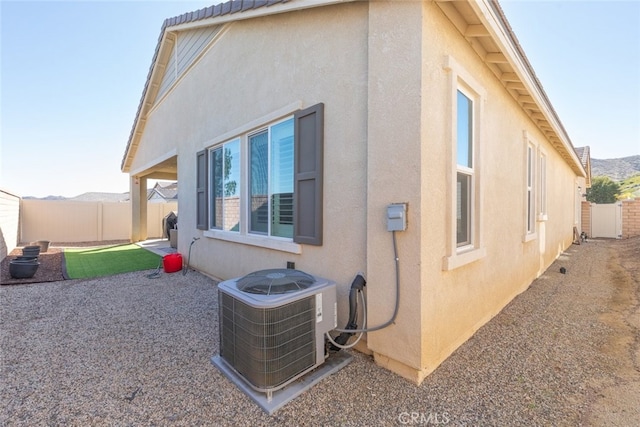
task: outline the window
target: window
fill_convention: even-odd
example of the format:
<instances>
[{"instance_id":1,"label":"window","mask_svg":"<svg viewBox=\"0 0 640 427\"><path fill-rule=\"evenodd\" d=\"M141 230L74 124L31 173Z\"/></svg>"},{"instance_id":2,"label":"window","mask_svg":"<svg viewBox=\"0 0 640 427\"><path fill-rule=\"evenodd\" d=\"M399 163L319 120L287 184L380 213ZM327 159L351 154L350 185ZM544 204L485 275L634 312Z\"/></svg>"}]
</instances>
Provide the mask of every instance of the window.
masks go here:
<instances>
[{"instance_id":1,"label":"window","mask_svg":"<svg viewBox=\"0 0 640 427\"><path fill-rule=\"evenodd\" d=\"M241 219L240 212L240 189L241 185L240 164L240 140L236 139L214 149L210 150L211 180L211 194L209 198L211 202L209 223L211 228L216 229L220 229L228 231L239 232Z\"/></svg>"},{"instance_id":2,"label":"window","mask_svg":"<svg viewBox=\"0 0 640 427\"><path fill-rule=\"evenodd\" d=\"M447 119L450 123L450 162L449 171L450 175L449 202L447 206L447 229L448 237L447 252L443 259L443 270L451 270L479 260L486 255L486 250L482 247L481 216L482 207L480 177L480 160L479 149L481 136L483 103L486 97L484 88L459 64L450 56L445 59L444 70L450 73L450 108L451 114Z\"/></svg>"},{"instance_id":3,"label":"window","mask_svg":"<svg viewBox=\"0 0 640 427\"><path fill-rule=\"evenodd\" d=\"M293 168L293 135L293 118L292 118L249 136L250 192L250 232L272 236L293 238L293 189L294 185Z\"/></svg>"},{"instance_id":4,"label":"window","mask_svg":"<svg viewBox=\"0 0 640 427\"><path fill-rule=\"evenodd\" d=\"M283 119L279 118L285 115L280 111L227 134L232 135L214 143L209 149L197 153L196 212L198 229L205 230L205 236L225 240L299 253L300 246L288 242L322 245L322 210L323 104L317 104ZM255 123L267 123L261 126Z\"/></svg>"},{"instance_id":5,"label":"window","mask_svg":"<svg viewBox=\"0 0 640 427\"><path fill-rule=\"evenodd\" d=\"M547 210L547 161L546 154L542 151L540 152L539 163L539 212L538 221L544 221L548 219Z\"/></svg>"},{"instance_id":6,"label":"window","mask_svg":"<svg viewBox=\"0 0 640 427\"><path fill-rule=\"evenodd\" d=\"M526 193L525 197L526 201L526 233L531 234L535 232L535 211L534 188L535 149L530 143L527 146L526 175Z\"/></svg>"},{"instance_id":7,"label":"window","mask_svg":"<svg viewBox=\"0 0 640 427\"><path fill-rule=\"evenodd\" d=\"M523 210L524 234L523 241L526 242L537 238L537 227L536 223L539 217L540 202L538 191L540 184L538 175L542 176L538 162L539 155L538 146L531 138L527 131L523 131L524 159L524 181L523 185L524 191L523 200L524 198Z\"/></svg>"},{"instance_id":8,"label":"window","mask_svg":"<svg viewBox=\"0 0 640 427\"><path fill-rule=\"evenodd\" d=\"M456 194L456 239L457 247L468 245L472 243L471 233L473 170L473 101L458 89L457 94L457 171Z\"/></svg>"}]
</instances>

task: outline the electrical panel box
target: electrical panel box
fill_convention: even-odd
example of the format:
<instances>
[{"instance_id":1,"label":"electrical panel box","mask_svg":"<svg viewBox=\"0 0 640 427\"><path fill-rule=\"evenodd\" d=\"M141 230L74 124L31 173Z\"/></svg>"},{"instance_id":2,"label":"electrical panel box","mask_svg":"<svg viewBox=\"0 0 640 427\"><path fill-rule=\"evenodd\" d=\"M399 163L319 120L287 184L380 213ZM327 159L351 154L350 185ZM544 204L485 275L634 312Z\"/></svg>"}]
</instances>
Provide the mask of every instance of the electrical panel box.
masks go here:
<instances>
[{"instance_id":1,"label":"electrical panel box","mask_svg":"<svg viewBox=\"0 0 640 427\"><path fill-rule=\"evenodd\" d=\"M387 206L387 231L402 231L406 230L407 224L406 216L407 208L407 203L394 203Z\"/></svg>"}]
</instances>

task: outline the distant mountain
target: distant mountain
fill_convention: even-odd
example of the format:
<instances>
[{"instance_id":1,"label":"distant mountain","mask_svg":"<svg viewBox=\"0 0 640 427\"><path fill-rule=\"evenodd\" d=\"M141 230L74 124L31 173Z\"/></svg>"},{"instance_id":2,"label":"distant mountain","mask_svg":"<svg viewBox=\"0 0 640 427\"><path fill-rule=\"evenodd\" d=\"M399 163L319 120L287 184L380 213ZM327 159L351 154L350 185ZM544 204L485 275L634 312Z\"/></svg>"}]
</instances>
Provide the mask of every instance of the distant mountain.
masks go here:
<instances>
[{"instance_id":1,"label":"distant mountain","mask_svg":"<svg viewBox=\"0 0 640 427\"><path fill-rule=\"evenodd\" d=\"M23 197L23 199L44 200L66 200L67 198L63 196L58 196L48 195L50 196L42 197L38 198L40 197L27 196Z\"/></svg>"},{"instance_id":2,"label":"distant mountain","mask_svg":"<svg viewBox=\"0 0 640 427\"><path fill-rule=\"evenodd\" d=\"M102 202L124 202L129 200L129 193L117 193L95 192L87 192L69 199L67 200L79 201Z\"/></svg>"},{"instance_id":3,"label":"distant mountain","mask_svg":"<svg viewBox=\"0 0 640 427\"><path fill-rule=\"evenodd\" d=\"M640 154L632 156L614 159L591 159L591 173L592 177L599 176L607 176L616 181L622 181L636 174L640 173Z\"/></svg>"},{"instance_id":4,"label":"distant mountain","mask_svg":"<svg viewBox=\"0 0 640 427\"><path fill-rule=\"evenodd\" d=\"M54 196L49 196L40 198L36 197L29 196L25 196L24 199L49 200L65 200L78 201L101 202L124 202L129 200L129 193L117 193L95 192L87 192L74 197Z\"/></svg>"}]
</instances>

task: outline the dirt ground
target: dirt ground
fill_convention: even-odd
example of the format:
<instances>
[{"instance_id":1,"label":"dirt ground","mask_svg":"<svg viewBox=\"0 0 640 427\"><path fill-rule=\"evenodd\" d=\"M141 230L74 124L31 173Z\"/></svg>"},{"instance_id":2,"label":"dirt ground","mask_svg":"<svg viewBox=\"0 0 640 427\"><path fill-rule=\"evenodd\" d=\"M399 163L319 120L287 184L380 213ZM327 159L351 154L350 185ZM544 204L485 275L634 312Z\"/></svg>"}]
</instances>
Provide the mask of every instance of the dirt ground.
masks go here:
<instances>
[{"instance_id":1,"label":"dirt ground","mask_svg":"<svg viewBox=\"0 0 640 427\"><path fill-rule=\"evenodd\" d=\"M53 242L50 244L47 252L41 252L38 258L40 265L33 278L19 279L15 279L11 277L9 269L10 261L21 255L22 251L24 245L16 248L6 257L0 263L0 284L5 285L13 285L50 282L65 280L64 273L64 262L63 253L65 248L108 246L129 242L121 240L113 241L65 243L63 242Z\"/></svg>"},{"instance_id":2,"label":"dirt ground","mask_svg":"<svg viewBox=\"0 0 640 427\"><path fill-rule=\"evenodd\" d=\"M635 425L632 420L640 421L640 238L627 239L629 240L598 242L609 246L609 259L606 270L596 270L589 273L605 283L609 282L613 289L606 308L600 318L611 330L610 338L601 351L617 362L610 365L613 381L608 384L593 384L599 391L588 411L588 423L592 425L601 425L620 426ZM579 294L575 298L589 298L589 295Z\"/></svg>"}]
</instances>

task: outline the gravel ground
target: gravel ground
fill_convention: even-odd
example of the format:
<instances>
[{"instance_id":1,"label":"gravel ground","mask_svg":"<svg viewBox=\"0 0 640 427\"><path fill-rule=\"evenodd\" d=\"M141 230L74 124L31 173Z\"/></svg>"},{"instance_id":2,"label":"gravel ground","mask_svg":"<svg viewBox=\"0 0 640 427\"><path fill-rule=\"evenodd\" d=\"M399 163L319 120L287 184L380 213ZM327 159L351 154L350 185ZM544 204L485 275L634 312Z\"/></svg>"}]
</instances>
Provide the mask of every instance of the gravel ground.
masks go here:
<instances>
[{"instance_id":1,"label":"gravel ground","mask_svg":"<svg viewBox=\"0 0 640 427\"><path fill-rule=\"evenodd\" d=\"M178 426L325 425L589 425L640 426L640 349L639 268L640 238L621 241L594 241L569 248L549 270L441 365L418 387L379 367L368 356L355 352L352 363L270 416L266 414L210 364L210 357L218 352L217 297L215 282L197 272L164 274L155 279L146 278L143 271L104 278L0 287L1 401L0 425L15 426L62 425L174 425ZM567 274L559 274L559 267L567 268Z\"/></svg>"}]
</instances>

